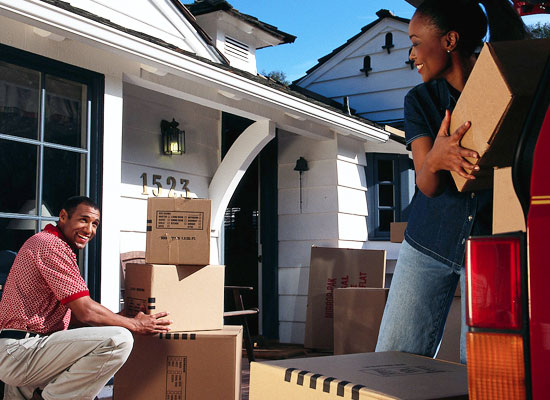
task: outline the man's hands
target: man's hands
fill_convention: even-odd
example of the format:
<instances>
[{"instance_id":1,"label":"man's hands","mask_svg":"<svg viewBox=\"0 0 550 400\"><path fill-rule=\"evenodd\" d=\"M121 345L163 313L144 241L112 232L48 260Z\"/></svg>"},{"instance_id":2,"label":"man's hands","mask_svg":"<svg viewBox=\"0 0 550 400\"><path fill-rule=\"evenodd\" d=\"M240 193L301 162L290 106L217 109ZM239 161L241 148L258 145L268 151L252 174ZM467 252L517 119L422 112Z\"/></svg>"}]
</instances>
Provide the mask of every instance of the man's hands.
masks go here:
<instances>
[{"instance_id":1,"label":"man's hands","mask_svg":"<svg viewBox=\"0 0 550 400\"><path fill-rule=\"evenodd\" d=\"M166 312L162 312L150 315L145 314L140 311L133 319L136 326L133 332L135 333L144 335L168 332L170 329L169 325L172 324L172 321L167 319L162 319L170 314Z\"/></svg>"},{"instance_id":2,"label":"man's hands","mask_svg":"<svg viewBox=\"0 0 550 400\"><path fill-rule=\"evenodd\" d=\"M466 149L460 146L461 139L471 126L471 122L466 122L450 135L449 132L451 113L447 110L435 140L433 140L429 137L422 137L413 141L411 145L412 149L414 165L417 172L416 181L418 187L427 197L434 197L441 193L444 189L448 179L446 175L442 175L441 172L446 171L455 171L460 175L467 179L476 179L473 175L469 174L466 170L478 170L479 168L468 161L465 157L479 158L478 153L472 150Z\"/></svg>"},{"instance_id":3,"label":"man's hands","mask_svg":"<svg viewBox=\"0 0 550 400\"><path fill-rule=\"evenodd\" d=\"M73 316L84 324L94 326L119 326L127 328L133 333L146 335L166 332L170 330L169 326L174 322L163 317L169 316L166 311L151 315L147 315L140 311L134 318L130 318L114 313L102 305L94 301L88 296L83 296L68 303L67 306L71 309Z\"/></svg>"}]
</instances>

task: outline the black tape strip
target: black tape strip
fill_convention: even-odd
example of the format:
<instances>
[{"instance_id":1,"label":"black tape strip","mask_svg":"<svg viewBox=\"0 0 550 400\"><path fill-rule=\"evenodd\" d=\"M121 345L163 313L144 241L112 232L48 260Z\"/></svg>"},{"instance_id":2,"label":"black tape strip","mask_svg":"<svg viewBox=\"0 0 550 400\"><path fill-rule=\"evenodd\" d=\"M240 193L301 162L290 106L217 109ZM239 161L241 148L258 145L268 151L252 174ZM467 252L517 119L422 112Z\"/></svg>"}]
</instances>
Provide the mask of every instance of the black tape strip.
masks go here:
<instances>
[{"instance_id":1,"label":"black tape strip","mask_svg":"<svg viewBox=\"0 0 550 400\"><path fill-rule=\"evenodd\" d=\"M148 298L148 303L154 303L156 302L156 298Z\"/></svg>"},{"instance_id":2,"label":"black tape strip","mask_svg":"<svg viewBox=\"0 0 550 400\"><path fill-rule=\"evenodd\" d=\"M147 224L152 224L153 220L152 222L152 219L148 219L146 220Z\"/></svg>"},{"instance_id":3,"label":"black tape strip","mask_svg":"<svg viewBox=\"0 0 550 400\"><path fill-rule=\"evenodd\" d=\"M187 340L187 336L189 336L185 333L182 333L182 340Z\"/></svg>"},{"instance_id":4,"label":"black tape strip","mask_svg":"<svg viewBox=\"0 0 550 400\"><path fill-rule=\"evenodd\" d=\"M336 379L332 377L329 377L325 379L323 383L323 392L330 393L330 383Z\"/></svg>"},{"instance_id":5,"label":"black tape strip","mask_svg":"<svg viewBox=\"0 0 550 400\"><path fill-rule=\"evenodd\" d=\"M345 386L351 382L346 381L342 381L338 383L337 390L337 396L344 397Z\"/></svg>"},{"instance_id":6,"label":"black tape strip","mask_svg":"<svg viewBox=\"0 0 550 400\"><path fill-rule=\"evenodd\" d=\"M152 230L152 226L147 225L149 226L146 227L146 231L149 232L153 231Z\"/></svg>"},{"instance_id":7,"label":"black tape strip","mask_svg":"<svg viewBox=\"0 0 550 400\"><path fill-rule=\"evenodd\" d=\"M172 338L172 334L170 333L166 333L165 336L166 339L171 339Z\"/></svg>"},{"instance_id":8,"label":"black tape strip","mask_svg":"<svg viewBox=\"0 0 550 400\"><path fill-rule=\"evenodd\" d=\"M354 385L352 389L352 400L359 400L360 393L360 389L365 387L364 385L356 384L358 385Z\"/></svg>"},{"instance_id":9,"label":"black tape strip","mask_svg":"<svg viewBox=\"0 0 550 400\"><path fill-rule=\"evenodd\" d=\"M194 334L190 334L190 340L196 340L196 334L192 333Z\"/></svg>"},{"instance_id":10,"label":"black tape strip","mask_svg":"<svg viewBox=\"0 0 550 400\"><path fill-rule=\"evenodd\" d=\"M304 379L304 375L305 375L311 371L309 371L303 370L299 372L297 379L297 384L301 386L303 386Z\"/></svg>"},{"instance_id":11,"label":"black tape strip","mask_svg":"<svg viewBox=\"0 0 550 400\"><path fill-rule=\"evenodd\" d=\"M316 389L316 387L317 379L323 375L317 374L315 374L310 377L310 388L312 389Z\"/></svg>"},{"instance_id":12,"label":"black tape strip","mask_svg":"<svg viewBox=\"0 0 550 400\"><path fill-rule=\"evenodd\" d=\"M293 368L287 368L285 372L285 376L284 379L286 382L290 382L291 381L291 377L292 371L294 371L297 369Z\"/></svg>"},{"instance_id":13,"label":"black tape strip","mask_svg":"<svg viewBox=\"0 0 550 400\"><path fill-rule=\"evenodd\" d=\"M174 336L174 340L179 340L180 336L179 338L180 334L178 333L174 333L173 336Z\"/></svg>"},{"instance_id":14,"label":"black tape strip","mask_svg":"<svg viewBox=\"0 0 550 400\"><path fill-rule=\"evenodd\" d=\"M148 306L148 310L152 310L156 309L156 306Z\"/></svg>"}]
</instances>

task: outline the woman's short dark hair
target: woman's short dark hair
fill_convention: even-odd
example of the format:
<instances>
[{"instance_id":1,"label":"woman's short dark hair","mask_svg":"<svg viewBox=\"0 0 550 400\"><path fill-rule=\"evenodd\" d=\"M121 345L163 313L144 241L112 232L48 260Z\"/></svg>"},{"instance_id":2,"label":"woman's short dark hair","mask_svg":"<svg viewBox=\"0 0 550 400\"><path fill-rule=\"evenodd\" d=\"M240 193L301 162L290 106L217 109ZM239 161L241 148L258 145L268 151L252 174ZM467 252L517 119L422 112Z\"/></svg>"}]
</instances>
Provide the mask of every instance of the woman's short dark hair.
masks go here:
<instances>
[{"instance_id":1,"label":"woman's short dark hair","mask_svg":"<svg viewBox=\"0 0 550 400\"><path fill-rule=\"evenodd\" d=\"M75 210L80 204L84 204L94 209L99 210L99 206L93 200L88 197L84 196L73 196L67 199L66 199L61 208L67 212L69 218L71 218L72 214Z\"/></svg>"},{"instance_id":2,"label":"woman's short dark hair","mask_svg":"<svg viewBox=\"0 0 550 400\"><path fill-rule=\"evenodd\" d=\"M451 31L455 31L460 35L457 49L467 55L471 55L481 45L489 27L491 41L526 39L528 36L527 31L523 22L508 0L483 0L479 2L471 0L425 0L417 9L416 14L429 18L431 22L442 34ZM485 7L485 13L481 8L480 3Z\"/></svg>"}]
</instances>

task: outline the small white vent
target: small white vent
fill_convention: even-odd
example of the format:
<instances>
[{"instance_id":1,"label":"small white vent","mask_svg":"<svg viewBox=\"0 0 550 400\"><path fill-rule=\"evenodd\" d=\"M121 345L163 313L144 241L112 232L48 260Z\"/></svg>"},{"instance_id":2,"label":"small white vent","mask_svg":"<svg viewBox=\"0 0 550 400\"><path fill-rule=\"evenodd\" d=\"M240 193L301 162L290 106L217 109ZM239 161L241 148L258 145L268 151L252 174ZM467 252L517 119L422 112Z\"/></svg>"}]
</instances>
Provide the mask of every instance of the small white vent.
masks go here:
<instances>
[{"instance_id":1,"label":"small white vent","mask_svg":"<svg viewBox=\"0 0 550 400\"><path fill-rule=\"evenodd\" d=\"M245 44L241 42L230 37L226 36L225 39L225 50L227 55L231 56L243 61L248 62L250 53L249 52L249 47Z\"/></svg>"}]
</instances>

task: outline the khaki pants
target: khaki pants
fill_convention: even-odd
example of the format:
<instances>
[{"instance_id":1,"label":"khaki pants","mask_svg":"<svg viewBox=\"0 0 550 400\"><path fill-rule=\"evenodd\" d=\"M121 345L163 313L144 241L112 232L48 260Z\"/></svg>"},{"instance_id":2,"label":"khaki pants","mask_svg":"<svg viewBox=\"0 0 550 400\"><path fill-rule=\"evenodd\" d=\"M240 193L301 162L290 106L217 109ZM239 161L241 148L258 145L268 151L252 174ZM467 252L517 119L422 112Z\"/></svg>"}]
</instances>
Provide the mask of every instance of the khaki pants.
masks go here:
<instances>
[{"instance_id":1,"label":"khaki pants","mask_svg":"<svg viewBox=\"0 0 550 400\"><path fill-rule=\"evenodd\" d=\"M0 380L6 383L4 400L29 400L35 388L43 389L42 397L47 400L61 400L65 399L84 400L93 399L128 358L133 345L133 337L126 328L110 327L89 327L56 332L48 336L17 340L11 339L0 339Z\"/></svg>"}]
</instances>

